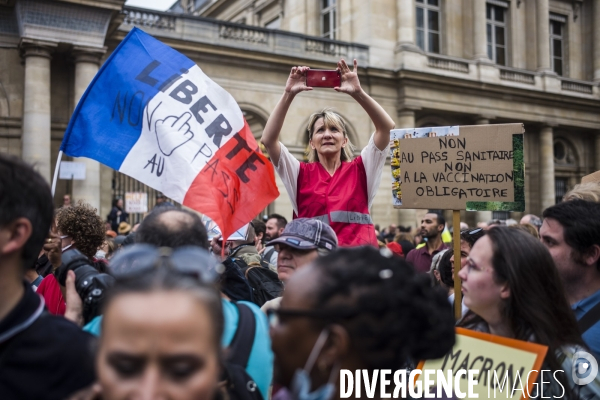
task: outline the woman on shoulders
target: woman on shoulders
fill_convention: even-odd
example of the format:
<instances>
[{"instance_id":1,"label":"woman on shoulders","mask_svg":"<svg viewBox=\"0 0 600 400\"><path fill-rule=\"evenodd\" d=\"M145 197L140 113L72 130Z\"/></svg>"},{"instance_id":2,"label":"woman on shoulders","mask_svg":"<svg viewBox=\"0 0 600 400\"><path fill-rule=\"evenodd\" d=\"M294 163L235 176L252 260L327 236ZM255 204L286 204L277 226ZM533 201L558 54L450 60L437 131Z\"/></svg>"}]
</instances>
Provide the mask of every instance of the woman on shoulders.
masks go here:
<instances>
[{"instance_id":1,"label":"woman on shoulders","mask_svg":"<svg viewBox=\"0 0 600 400\"><path fill-rule=\"evenodd\" d=\"M359 157L353 159L353 147L348 138L345 121L336 113L328 109L311 115L308 126L309 140L308 163L300 163L279 140L280 134L286 114L295 96L303 91L313 90L305 82L308 67L293 67L287 81L284 93L267 122L261 140L286 188L293 205L295 217L317 218L329 224L337 234L341 246L372 245L378 247L375 232L369 209L378 188L390 138L390 131L394 126L394 122L384 109L361 88L358 77L356 59L352 72L343 59L336 64L341 78L341 85L333 90L348 94L366 111L375 127L375 131Z\"/></svg>"}]
</instances>

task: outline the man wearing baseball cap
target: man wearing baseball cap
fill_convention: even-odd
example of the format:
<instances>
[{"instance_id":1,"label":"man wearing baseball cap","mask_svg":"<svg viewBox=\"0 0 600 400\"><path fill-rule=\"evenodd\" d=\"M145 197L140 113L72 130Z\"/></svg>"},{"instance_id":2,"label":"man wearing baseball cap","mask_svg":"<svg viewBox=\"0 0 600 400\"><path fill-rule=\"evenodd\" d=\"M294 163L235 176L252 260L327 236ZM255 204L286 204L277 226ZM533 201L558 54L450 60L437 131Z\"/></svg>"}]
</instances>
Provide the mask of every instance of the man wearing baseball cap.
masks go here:
<instances>
[{"instance_id":1,"label":"man wearing baseball cap","mask_svg":"<svg viewBox=\"0 0 600 400\"><path fill-rule=\"evenodd\" d=\"M285 283L290 276L299 268L310 263L320 255L324 255L336 249L338 245L337 235L331 227L320 220L309 218L297 218L288 223L281 235L277 238L267 243L267 246L274 246L278 252L277 263L277 271L279 279ZM265 303L261 309L265 311L270 308L278 308L282 297L279 297Z\"/></svg>"}]
</instances>

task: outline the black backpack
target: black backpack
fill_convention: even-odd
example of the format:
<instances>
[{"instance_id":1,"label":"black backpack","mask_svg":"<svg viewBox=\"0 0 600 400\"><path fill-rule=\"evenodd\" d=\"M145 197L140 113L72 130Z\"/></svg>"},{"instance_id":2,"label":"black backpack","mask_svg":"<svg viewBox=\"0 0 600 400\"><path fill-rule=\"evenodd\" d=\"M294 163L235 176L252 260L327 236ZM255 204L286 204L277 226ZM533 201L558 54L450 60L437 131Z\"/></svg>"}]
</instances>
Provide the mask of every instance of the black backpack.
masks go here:
<instances>
[{"instance_id":1,"label":"black backpack","mask_svg":"<svg viewBox=\"0 0 600 400\"><path fill-rule=\"evenodd\" d=\"M239 313L239 318L237 330L228 348L228 354L225 361L225 366L223 379L229 400L264 400L255 381L248 374L246 369L254 341L256 326L256 321L252 311L248 306L243 304L233 303L237 306Z\"/></svg>"},{"instance_id":2,"label":"black backpack","mask_svg":"<svg viewBox=\"0 0 600 400\"><path fill-rule=\"evenodd\" d=\"M265 267L259 263L255 262L247 264L242 258L235 258L234 261L243 273L252 289L253 302L260 307L266 302L282 295L284 287L283 282L279 280L278 275L267 267Z\"/></svg>"}]
</instances>

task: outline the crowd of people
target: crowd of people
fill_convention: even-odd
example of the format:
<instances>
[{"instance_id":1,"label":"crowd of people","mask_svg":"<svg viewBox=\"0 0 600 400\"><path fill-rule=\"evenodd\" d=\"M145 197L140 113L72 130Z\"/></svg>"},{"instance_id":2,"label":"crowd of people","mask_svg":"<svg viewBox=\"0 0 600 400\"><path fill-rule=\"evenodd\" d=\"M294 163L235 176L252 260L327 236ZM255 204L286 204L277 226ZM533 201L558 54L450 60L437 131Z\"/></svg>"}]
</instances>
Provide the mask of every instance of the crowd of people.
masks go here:
<instances>
[{"instance_id":1,"label":"crowd of people","mask_svg":"<svg viewBox=\"0 0 600 400\"><path fill-rule=\"evenodd\" d=\"M446 222L439 212L426 212L416 233L393 224L381 230L372 222L368 209L379 181L393 120L361 89L356 73L342 61L338 65L342 83L336 90L351 95L371 117L376 130L361 155L353 160L344 121L329 109L309 117L310 163L299 163L277 139L289 106L299 92L310 89L302 82L307 67L293 67L282 99L265 128L263 141L294 205L293 219L275 213L250 222L244 239L223 241L219 236L210 238L198 213L175 207L160 193L155 208L140 223L132 226L119 198L105 220L92 207L65 196L63 205L55 211L49 186L29 164L0 153L0 399L154 399L327 400L339 397L339 370L414 369L419 361L443 357L455 346L455 326L548 346L542 368L556 372L550 380L539 376L535 394L581 400L600 399L600 377L585 386L575 382L573 354L584 351L600 358L600 186L579 185L560 203L545 210L542 216L526 215L520 222L496 220L473 228L460 223L460 276L462 284L462 316L454 319L454 254Z\"/></svg>"}]
</instances>

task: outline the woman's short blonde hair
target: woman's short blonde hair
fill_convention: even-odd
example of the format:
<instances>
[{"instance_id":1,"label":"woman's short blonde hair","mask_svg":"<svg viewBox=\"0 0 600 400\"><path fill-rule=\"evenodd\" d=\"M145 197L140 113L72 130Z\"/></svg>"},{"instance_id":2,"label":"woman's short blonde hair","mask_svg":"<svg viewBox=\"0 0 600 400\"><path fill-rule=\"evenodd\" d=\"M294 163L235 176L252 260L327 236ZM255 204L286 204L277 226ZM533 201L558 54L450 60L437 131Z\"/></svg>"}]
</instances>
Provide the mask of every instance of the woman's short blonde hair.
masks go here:
<instances>
[{"instance_id":1,"label":"woman's short blonde hair","mask_svg":"<svg viewBox=\"0 0 600 400\"><path fill-rule=\"evenodd\" d=\"M345 122L341 116L330 109L326 108L319 112L312 114L309 118L307 129L308 131L309 142L306 154L309 162L313 162L318 161L318 155L316 150L311 149L310 145L310 141L312 138L315 124L321 117L326 128L334 127L343 133L344 137L348 139L346 146L342 148L341 155L341 161L352 161L354 154L353 154L355 147L350 141L348 136Z\"/></svg>"},{"instance_id":2,"label":"woman's short blonde hair","mask_svg":"<svg viewBox=\"0 0 600 400\"><path fill-rule=\"evenodd\" d=\"M578 199L599 203L600 201L600 184L595 182L589 182L575 185L574 188L564 195L563 201L568 201Z\"/></svg>"}]
</instances>

